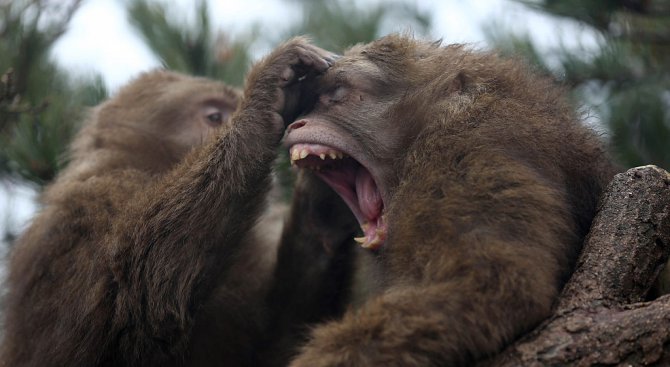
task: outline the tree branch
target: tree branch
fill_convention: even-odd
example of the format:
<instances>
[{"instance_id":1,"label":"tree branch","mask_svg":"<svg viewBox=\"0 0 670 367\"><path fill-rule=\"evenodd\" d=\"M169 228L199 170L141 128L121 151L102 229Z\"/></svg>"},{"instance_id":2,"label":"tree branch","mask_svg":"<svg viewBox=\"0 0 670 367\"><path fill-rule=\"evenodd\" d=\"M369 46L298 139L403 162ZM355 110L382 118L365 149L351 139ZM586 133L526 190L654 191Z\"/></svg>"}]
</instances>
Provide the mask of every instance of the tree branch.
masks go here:
<instances>
[{"instance_id":1,"label":"tree branch","mask_svg":"<svg viewBox=\"0 0 670 367\"><path fill-rule=\"evenodd\" d=\"M595 364L670 364L670 296L664 296L650 302L643 302L670 253L670 173L654 166L645 166L632 169L615 177L604 196L572 278L565 288L557 304L555 314L533 331L481 366L527 366L566 365L587 366Z\"/></svg>"}]
</instances>

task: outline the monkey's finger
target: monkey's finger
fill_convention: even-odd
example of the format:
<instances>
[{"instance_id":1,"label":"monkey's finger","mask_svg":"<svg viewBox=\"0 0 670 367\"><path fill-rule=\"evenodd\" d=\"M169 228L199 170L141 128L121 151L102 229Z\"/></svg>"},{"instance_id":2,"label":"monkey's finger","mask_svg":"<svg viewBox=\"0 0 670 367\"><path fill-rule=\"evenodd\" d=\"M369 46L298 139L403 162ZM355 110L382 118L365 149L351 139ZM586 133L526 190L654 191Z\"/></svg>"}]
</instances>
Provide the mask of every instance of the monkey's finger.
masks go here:
<instances>
[{"instance_id":1,"label":"monkey's finger","mask_svg":"<svg viewBox=\"0 0 670 367\"><path fill-rule=\"evenodd\" d=\"M322 73L329 69L331 65L323 56L316 52L311 52L308 50L304 50L307 52L301 52L299 55L300 60L303 65L311 68L320 73Z\"/></svg>"},{"instance_id":2,"label":"monkey's finger","mask_svg":"<svg viewBox=\"0 0 670 367\"><path fill-rule=\"evenodd\" d=\"M284 84L290 82L295 76L295 72L292 67L288 67L281 72L280 77Z\"/></svg>"}]
</instances>

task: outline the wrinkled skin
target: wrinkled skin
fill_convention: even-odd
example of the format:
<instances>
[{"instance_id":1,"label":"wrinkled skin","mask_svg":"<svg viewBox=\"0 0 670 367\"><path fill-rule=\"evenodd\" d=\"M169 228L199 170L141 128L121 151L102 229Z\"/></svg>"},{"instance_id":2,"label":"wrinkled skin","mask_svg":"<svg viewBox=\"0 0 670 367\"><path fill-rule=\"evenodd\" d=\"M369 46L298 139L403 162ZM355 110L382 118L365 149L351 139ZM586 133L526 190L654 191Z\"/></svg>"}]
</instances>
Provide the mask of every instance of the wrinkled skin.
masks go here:
<instances>
[{"instance_id":1,"label":"wrinkled skin","mask_svg":"<svg viewBox=\"0 0 670 367\"><path fill-rule=\"evenodd\" d=\"M292 233L281 234L284 210L278 205L267 206L271 187L271 172L286 120L295 116L303 87L332 64L331 55L298 38L281 46L251 69L243 94L216 82L160 70L142 75L94 111L72 145L69 165L42 196L43 209L16 244L10 260L4 336L0 358L3 366L204 366L208 365L259 366L260 349L268 365L286 363L302 325L340 311L323 303L342 287L335 281L346 264L336 265L342 256L331 256L324 251L352 237L355 225L346 214L338 227L337 200L328 217L317 210L336 198L330 190L306 175L298 184L298 190L308 190L311 195L297 195L287 227ZM314 271L308 279L294 269ZM322 274L332 288L320 288ZM289 313L277 300L291 306Z\"/></svg>"},{"instance_id":2,"label":"wrinkled skin","mask_svg":"<svg viewBox=\"0 0 670 367\"><path fill-rule=\"evenodd\" d=\"M342 318L317 327L291 366L444 366L469 365L495 353L550 314L551 307L569 274L595 211L598 197L615 171L596 134L581 125L560 88L533 74L517 60L505 60L491 53L473 51L461 45L443 46L394 35L350 49L316 82L316 102L286 129L285 143L296 166L312 171L341 195L362 227L356 240L365 250L358 256L352 291L344 302L353 305Z\"/></svg>"}]
</instances>

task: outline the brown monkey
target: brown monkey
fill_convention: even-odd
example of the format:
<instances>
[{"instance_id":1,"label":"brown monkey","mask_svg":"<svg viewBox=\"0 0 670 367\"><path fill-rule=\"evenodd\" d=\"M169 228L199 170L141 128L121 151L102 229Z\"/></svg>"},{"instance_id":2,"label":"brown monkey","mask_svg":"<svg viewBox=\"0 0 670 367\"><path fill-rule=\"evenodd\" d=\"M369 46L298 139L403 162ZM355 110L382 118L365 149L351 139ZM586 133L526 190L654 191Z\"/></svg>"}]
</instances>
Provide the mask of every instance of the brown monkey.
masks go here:
<instances>
[{"instance_id":1,"label":"brown monkey","mask_svg":"<svg viewBox=\"0 0 670 367\"><path fill-rule=\"evenodd\" d=\"M582 240L590 224L600 192L613 174L612 166L596 135L579 123L562 90L514 60L503 59L490 52L477 52L459 44L445 47L393 34L367 45L354 46L318 80L318 100L311 109L287 128L285 142L296 165L311 169L340 194L358 220L364 234L356 239L366 249L356 281L365 289L354 293L353 308L339 320L317 327L292 366L464 366L491 355L549 315L553 303L571 271Z\"/></svg>"},{"instance_id":2,"label":"brown monkey","mask_svg":"<svg viewBox=\"0 0 670 367\"><path fill-rule=\"evenodd\" d=\"M263 215L270 187L272 165L284 128L284 118L292 118L303 79L309 80L329 67L329 54L297 38L279 47L251 70L243 96L220 83L161 71L145 74L96 109L72 145L70 164L42 196L44 208L17 244L11 258L4 339L0 358L3 366L86 366L255 365L255 345L269 317L263 307L273 266L280 226L271 213Z\"/></svg>"}]
</instances>

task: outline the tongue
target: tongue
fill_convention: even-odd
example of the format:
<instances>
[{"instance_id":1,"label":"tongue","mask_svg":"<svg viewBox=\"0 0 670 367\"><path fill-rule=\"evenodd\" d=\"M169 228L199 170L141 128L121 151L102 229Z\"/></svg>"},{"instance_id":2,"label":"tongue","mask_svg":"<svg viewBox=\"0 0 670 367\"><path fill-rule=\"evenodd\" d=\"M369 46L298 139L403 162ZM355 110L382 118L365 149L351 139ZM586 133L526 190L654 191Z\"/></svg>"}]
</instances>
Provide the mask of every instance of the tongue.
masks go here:
<instances>
[{"instance_id":1,"label":"tongue","mask_svg":"<svg viewBox=\"0 0 670 367\"><path fill-rule=\"evenodd\" d=\"M360 166L356 174L356 180L355 184L359 207L364 217L369 221L375 219L380 215L382 206L382 201L377 187L373 179L368 170Z\"/></svg>"}]
</instances>

